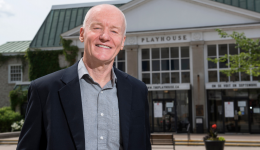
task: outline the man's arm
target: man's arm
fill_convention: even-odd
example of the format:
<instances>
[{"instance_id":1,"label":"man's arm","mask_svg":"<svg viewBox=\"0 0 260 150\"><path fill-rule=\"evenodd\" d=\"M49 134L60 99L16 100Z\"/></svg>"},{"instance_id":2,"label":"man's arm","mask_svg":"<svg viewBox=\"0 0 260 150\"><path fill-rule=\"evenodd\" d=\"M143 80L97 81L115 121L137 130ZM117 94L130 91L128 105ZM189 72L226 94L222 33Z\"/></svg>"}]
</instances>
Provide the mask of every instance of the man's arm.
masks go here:
<instances>
[{"instance_id":1,"label":"man's arm","mask_svg":"<svg viewBox=\"0 0 260 150\"><path fill-rule=\"evenodd\" d=\"M150 130L149 115L149 106L147 97L148 91L146 87L145 92L146 100L145 104L146 102L145 107L145 119L146 133L146 150L151 150L150 135Z\"/></svg>"},{"instance_id":2,"label":"man's arm","mask_svg":"<svg viewBox=\"0 0 260 150\"><path fill-rule=\"evenodd\" d=\"M28 102L26 112L25 122L22 129L19 139L17 147L17 150L37 150L46 149L46 137L44 131L42 112L42 108L39 95L38 94L37 90L33 82L32 81L28 91Z\"/></svg>"}]
</instances>

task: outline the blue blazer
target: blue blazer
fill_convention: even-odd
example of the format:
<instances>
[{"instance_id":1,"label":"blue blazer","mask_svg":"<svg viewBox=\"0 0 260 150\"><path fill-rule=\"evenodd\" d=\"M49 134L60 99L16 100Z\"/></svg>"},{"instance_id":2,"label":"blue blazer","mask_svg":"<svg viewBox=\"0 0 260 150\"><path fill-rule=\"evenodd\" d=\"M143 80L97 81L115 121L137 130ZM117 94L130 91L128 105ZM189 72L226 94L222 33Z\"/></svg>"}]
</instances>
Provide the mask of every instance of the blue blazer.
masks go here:
<instances>
[{"instance_id":1,"label":"blue blazer","mask_svg":"<svg viewBox=\"0 0 260 150\"><path fill-rule=\"evenodd\" d=\"M26 113L25 122L18 141L17 150L85 150L83 115L80 88L78 74L78 63L75 63L74 65L66 69L61 70L32 81L28 93L28 103ZM120 126L124 150L151 150L150 138L149 115L149 111L147 97L147 86L142 82L119 70L114 68L115 73L117 77L117 86L119 106Z\"/></svg>"}]
</instances>

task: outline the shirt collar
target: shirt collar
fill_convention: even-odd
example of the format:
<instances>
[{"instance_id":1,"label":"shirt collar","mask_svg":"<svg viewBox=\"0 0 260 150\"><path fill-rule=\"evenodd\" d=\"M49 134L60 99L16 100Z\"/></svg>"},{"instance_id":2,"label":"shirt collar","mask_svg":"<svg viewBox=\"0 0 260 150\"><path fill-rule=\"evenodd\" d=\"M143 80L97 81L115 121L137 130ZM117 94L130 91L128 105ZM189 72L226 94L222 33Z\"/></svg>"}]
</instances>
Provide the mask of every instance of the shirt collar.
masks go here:
<instances>
[{"instance_id":1,"label":"shirt collar","mask_svg":"<svg viewBox=\"0 0 260 150\"><path fill-rule=\"evenodd\" d=\"M89 74L87 68L86 68L82 58L81 58L78 64L78 75L80 80L86 73L92 80L93 80L91 76ZM112 67L112 86L114 86L117 81L117 78L114 71L114 67Z\"/></svg>"}]
</instances>

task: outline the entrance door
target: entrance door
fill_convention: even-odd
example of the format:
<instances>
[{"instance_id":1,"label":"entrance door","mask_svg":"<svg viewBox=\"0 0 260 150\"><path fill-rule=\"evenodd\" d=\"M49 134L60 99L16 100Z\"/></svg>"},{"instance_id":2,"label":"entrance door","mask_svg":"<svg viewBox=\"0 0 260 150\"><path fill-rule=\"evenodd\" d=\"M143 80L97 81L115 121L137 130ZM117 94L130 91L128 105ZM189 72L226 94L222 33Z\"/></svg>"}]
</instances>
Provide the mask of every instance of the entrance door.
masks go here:
<instances>
[{"instance_id":1,"label":"entrance door","mask_svg":"<svg viewBox=\"0 0 260 150\"><path fill-rule=\"evenodd\" d=\"M176 117L176 110L175 108L176 104L174 99L154 99L152 100L153 104L153 108L152 125L152 132L176 132L176 126L177 122Z\"/></svg>"},{"instance_id":2,"label":"entrance door","mask_svg":"<svg viewBox=\"0 0 260 150\"><path fill-rule=\"evenodd\" d=\"M229 99L224 99L224 118L225 116L224 122L225 132L244 133L248 133L249 131L248 111L248 100L246 99L241 99L231 98L227 98Z\"/></svg>"}]
</instances>

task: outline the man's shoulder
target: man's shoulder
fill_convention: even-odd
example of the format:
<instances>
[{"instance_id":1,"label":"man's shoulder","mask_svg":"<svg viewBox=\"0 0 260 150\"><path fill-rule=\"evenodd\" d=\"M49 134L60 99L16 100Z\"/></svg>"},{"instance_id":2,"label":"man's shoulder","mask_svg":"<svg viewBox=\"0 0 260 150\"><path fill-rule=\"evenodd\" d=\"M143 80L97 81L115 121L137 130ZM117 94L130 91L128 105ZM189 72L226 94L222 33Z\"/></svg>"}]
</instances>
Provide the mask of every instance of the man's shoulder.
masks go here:
<instances>
[{"instance_id":1,"label":"man's shoulder","mask_svg":"<svg viewBox=\"0 0 260 150\"><path fill-rule=\"evenodd\" d=\"M56 83L58 82L62 82L60 80L62 76L66 70L67 69L64 69L57 71L46 75L36 79L33 81L36 86L37 84L37 87L42 87L42 86L46 87L47 86L51 86Z\"/></svg>"},{"instance_id":2,"label":"man's shoulder","mask_svg":"<svg viewBox=\"0 0 260 150\"><path fill-rule=\"evenodd\" d=\"M77 69L78 63L75 63L75 64L69 67L52 73L39 78L33 81L36 86L37 84L37 87L49 87L53 88L62 85L64 85L63 81L67 81L75 78L78 77Z\"/></svg>"}]
</instances>

